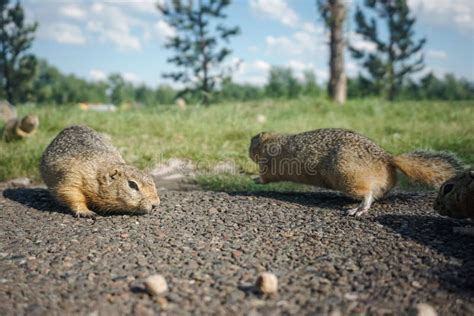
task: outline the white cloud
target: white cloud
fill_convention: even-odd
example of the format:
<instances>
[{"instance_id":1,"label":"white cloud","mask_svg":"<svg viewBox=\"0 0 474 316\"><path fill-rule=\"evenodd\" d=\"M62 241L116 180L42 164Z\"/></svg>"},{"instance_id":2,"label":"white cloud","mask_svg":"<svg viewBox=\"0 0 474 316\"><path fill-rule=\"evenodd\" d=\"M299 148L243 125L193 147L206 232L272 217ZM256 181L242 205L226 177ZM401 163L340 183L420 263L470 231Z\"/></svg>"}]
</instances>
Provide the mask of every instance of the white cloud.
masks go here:
<instances>
[{"instance_id":1,"label":"white cloud","mask_svg":"<svg viewBox=\"0 0 474 316\"><path fill-rule=\"evenodd\" d=\"M86 13L82 8L75 4L66 4L68 5L61 6L59 9L59 13L65 17L80 20L84 19L86 17Z\"/></svg>"},{"instance_id":2,"label":"white cloud","mask_svg":"<svg viewBox=\"0 0 474 316\"><path fill-rule=\"evenodd\" d=\"M118 27L118 28L111 27L102 21L89 21L87 25L87 29L92 32L98 35L100 40L103 42L110 42L116 45L119 49L124 50L140 50L141 46L139 38L133 35L125 28Z\"/></svg>"},{"instance_id":3,"label":"white cloud","mask_svg":"<svg viewBox=\"0 0 474 316\"><path fill-rule=\"evenodd\" d=\"M433 24L450 25L454 25L461 30L471 32L474 30L474 1L470 0L413 0L408 0L408 3L411 9L415 11L415 15L421 20Z\"/></svg>"},{"instance_id":4,"label":"white cloud","mask_svg":"<svg viewBox=\"0 0 474 316\"><path fill-rule=\"evenodd\" d=\"M104 71L97 69L91 69L89 73L89 76L92 80L97 81L103 81L107 79L107 75Z\"/></svg>"},{"instance_id":5,"label":"white cloud","mask_svg":"<svg viewBox=\"0 0 474 316\"><path fill-rule=\"evenodd\" d=\"M258 60L253 63L253 67L258 70L261 71L269 71L271 69L271 65L267 62L260 60Z\"/></svg>"},{"instance_id":6,"label":"white cloud","mask_svg":"<svg viewBox=\"0 0 474 316\"><path fill-rule=\"evenodd\" d=\"M147 0L124 0L126 1L116 2L116 5L122 6L128 10L132 10L138 13L145 14L158 14L159 12L156 5L159 1L161 3L165 1Z\"/></svg>"},{"instance_id":7,"label":"white cloud","mask_svg":"<svg viewBox=\"0 0 474 316\"><path fill-rule=\"evenodd\" d=\"M79 27L71 24L63 23L55 23L44 26L46 27L40 29L40 35L53 40L59 43L67 44L80 45L85 44L86 40L84 35Z\"/></svg>"},{"instance_id":8,"label":"white cloud","mask_svg":"<svg viewBox=\"0 0 474 316\"><path fill-rule=\"evenodd\" d=\"M323 34L324 30L320 27L317 26L313 23L309 22L304 22L302 26L302 30L305 32L313 34Z\"/></svg>"},{"instance_id":9,"label":"white cloud","mask_svg":"<svg viewBox=\"0 0 474 316\"><path fill-rule=\"evenodd\" d=\"M421 72L417 74L418 78L422 78L422 77L427 75L430 73L434 74L435 76L439 78L443 78L446 75L453 72L448 71L448 69L441 67L434 67L426 66Z\"/></svg>"},{"instance_id":10,"label":"white cloud","mask_svg":"<svg viewBox=\"0 0 474 316\"><path fill-rule=\"evenodd\" d=\"M176 32L175 28L174 28L164 21L163 20L159 20L154 26L154 29L157 33L159 38L163 40L165 39L172 38L175 36L176 36Z\"/></svg>"},{"instance_id":11,"label":"white cloud","mask_svg":"<svg viewBox=\"0 0 474 316\"><path fill-rule=\"evenodd\" d=\"M83 43L86 37L88 42L96 44L97 42L108 44L121 50L129 50L136 51L141 50L143 41L147 34L153 34L153 25L156 21L151 17L158 17L158 11L154 5L155 1L150 0L118 1L83 1L32 1L24 5L28 13L28 17L40 23L40 30L44 30L49 38L54 37L65 43ZM66 32L76 34L83 34L74 40L67 34L59 35ZM63 31L57 24L74 25L74 31L70 26Z\"/></svg>"},{"instance_id":12,"label":"white cloud","mask_svg":"<svg viewBox=\"0 0 474 316\"><path fill-rule=\"evenodd\" d=\"M321 38L307 32L299 31L294 33L291 37L281 36L277 37L271 36L266 36L266 43L268 48L270 52L274 52L283 53L291 55L301 55L310 53L314 53L326 49L326 45L320 42Z\"/></svg>"},{"instance_id":13,"label":"white cloud","mask_svg":"<svg viewBox=\"0 0 474 316\"><path fill-rule=\"evenodd\" d=\"M353 76L357 75L360 69L358 64L357 64L352 61L348 61L345 66L346 68L347 73L349 76Z\"/></svg>"},{"instance_id":14,"label":"white cloud","mask_svg":"<svg viewBox=\"0 0 474 316\"><path fill-rule=\"evenodd\" d=\"M352 31L349 35L349 42L351 46L359 50L361 50L367 52L375 52L377 48L376 44L374 44L374 43L364 39L360 34L353 32Z\"/></svg>"},{"instance_id":15,"label":"white cloud","mask_svg":"<svg viewBox=\"0 0 474 316\"><path fill-rule=\"evenodd\" d=\"M301 81L304 79L304 72L307 71L314 71L314 64L312 63L306 63L296 60L290 60L287 65L291 70L292 68L295 77Z\"/></svg>"},{"instance_id":16,"label":"white cloud","mask_svg":"<svg viewBox=\"0 0 474 316\"><path fill-rule=\"evenodd\" d=\"M327 70L317 69L315 69L316 77L317 81L322 84L323 83L327 82L329 78L329 74Z\"/></svg>"},{"instance_id":17,"label":"white cloud","mask_svg":"<svg viewBox=\"0 0 474 316\"><path fill-rule=\"evenodd\" d=\"M235 58L231 63L238 65L238 67L233 76L233 80L238 83L248 83L260 86L263 86L267 81L268 77L268 73L271 68L270 64L262 60L258 60L250 62L241 62Z\"/></svg>"},{"instance_id":18,"label":"white cloud","mask_svg":"<svg viewBox=\"0 0 474 316\"><path fill-rule=\"evenodd\" d=\"M98 69L91 69L89 72L89 76L91 80L98 81L104 81L108 79L109 74L102 70ZM133 84L137 84L137 83L141 82L141 80L139 76L135 73L131 72L121 72L120 74L124 80L129 82Z\"/></svg>"},{"instance_id":19,"label":"white cloud","mask_svg":"<svg viewBox=\"0 0 474 316\"><path fill-rule=\"evenodd\" d=\"M299 18L295 11L289 7L288 3L284 0L251 0L250 3L251 8L258 14L266 16L272 19L276 20L285 25L293 27L298 26Z\"/></svg>"},{"instance_id":20,"label":"white cloud","mask_svg":"<svg viewBox=\"0 0 474 316\"><path fill-rule=\"evenodd\" d=\"M139 76L137 74L130 72L124 72L121 74L124 79L125 80L134 84L138 83L140 80Z\"/></svg>"},{"instance_id":21,"label":"white cloud","mask_svg":"<svg viewBox=\"0 0 474 316\"><path fill-rule=\"evenodd\" d=\"M234 82L241 83L248 83L259 86L265 85L268 81L269 73L272 67L268 62L261 60L257 60L249 62L240 62L235 58L231 63L239 63L239 66L233 77ZM312 62L306 63L299 60L291 59L287 63L279 66L291 68L295 77L299 80L303 81L305 72L308 71L313 72L320 83L325 81L328 79L328 75L327 71L318 69Z\"/></svg>"},{"instance_id":22,"label":"white cloud","mask_svg":"<svg viewBox=\"0 0 474 316\"><path fill-rule=\"evenodd\" d=\"M271 36L267 36L266 39L266 44L272 49L276 48L283 49L289 52L294 53L295 53L295 49L291 41L288 37L284 36L277 37ZM296 52L300 52L299 48Z\"/></svg>"},{"instance_id":23,"label":"white cloud","mask_svg":"<svg viewBox=\"0 0 474 316\"><path fill-rule=\"evenodd\" d=\"M311 63L305 63L298 60L290 60L287 65L295 71L297 71L301 72L308 69L312 68L315 66Z\"/></svg>"},{"instance_id":24,"label":"white cloud","mask_svg":"<svg viewBox=\"0 0 474 316\"><path fill-rule=\"evenodd\" d=\"M120 8L109 4L98 3L94 3L90 8L91 17L87 23L87 30L97 35L102 42L110 42L117 46L120 50L141 50L141 43L140 38L132 33L132 27L143 27L143 23Z\"/></svg>"},{"instance_id":25,"label":"white cloud","mask_svg":"<svg viewBox=\"0 0 474 316\"><path fill-rule=\"evenodd\" d=\"M428 56L435 59L443 59L441 60L447 59L448 56L446 52L442 50L428 50L427 53Z\"/></svg>"},{"instance_id":26,"label":"white cloud","mask_svg":"<svg viewBox=\"0 0 474 316\"><path fill-rule=\"evenodd\" d=\"M316 78L319 82L323 82L327 80L328 78L328 72L320 69L317 69L313 63L305 63L298 60L291 60L285 65L288 67L292 69L295 77L299 80L302 81L304 80L304 73L308 71L312 72L315 74Z\"/></svg>"}]
</instances>

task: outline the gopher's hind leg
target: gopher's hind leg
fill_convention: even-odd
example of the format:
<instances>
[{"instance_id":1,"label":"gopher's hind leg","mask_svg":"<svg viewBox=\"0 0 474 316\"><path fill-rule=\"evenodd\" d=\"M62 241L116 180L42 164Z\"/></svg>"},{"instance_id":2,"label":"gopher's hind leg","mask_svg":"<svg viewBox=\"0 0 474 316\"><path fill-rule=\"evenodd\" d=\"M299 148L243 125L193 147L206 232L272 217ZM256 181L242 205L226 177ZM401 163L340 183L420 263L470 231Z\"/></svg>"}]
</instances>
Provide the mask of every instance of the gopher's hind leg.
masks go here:
<instances>
[{"instance_id":1,"label":"gopher's hind leg","mask_svg":"<svg viewBox=\"0 0 474 316\"><path fill-rule=\"evenodd\" d=\"M358 217L368 212L374 199L373 198L373 193L370 191L363 199L361 203L357 208L351 209L347 211L347 215L351 216L355 216Z\"/></svg>"},{"instance_id":2,"label":"gopher's hind leg","mask_svg":"<svg viewBox=\"0 0 474 316\"><path fill-rule=\"evenodd\" d=\"M72 210L77 217L95 218L96 214L87 207L86 198L82 192L77 188L69 188L65 190L60 190L57 192L58 198L61 201Z\"/></svg>"}]
</instances>

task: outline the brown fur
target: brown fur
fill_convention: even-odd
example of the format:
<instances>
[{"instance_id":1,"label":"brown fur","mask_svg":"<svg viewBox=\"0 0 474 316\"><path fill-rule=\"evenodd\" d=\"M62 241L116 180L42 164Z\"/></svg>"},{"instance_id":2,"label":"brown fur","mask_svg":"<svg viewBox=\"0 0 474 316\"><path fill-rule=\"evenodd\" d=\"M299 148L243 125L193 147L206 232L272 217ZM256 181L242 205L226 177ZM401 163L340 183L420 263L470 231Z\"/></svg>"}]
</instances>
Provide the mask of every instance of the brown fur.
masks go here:
<instances>
[{"instance_id":1,"label":"brown fur","mask_svg":"<svg viewBox=\"0 0 474 316\"><path fill-rule=\"evenodd\" d=\"M393 164L409 177L417 181L431 186L437 188L439 188L443 182L457 174L461 169L457 160L451 153L441 152L436 152L417 151L393 157Z\"/></svg>"},{"instance_id":2,"label":"brown fur","mask_svg":"<svg viewBox=\"0 0 474 316\"><path fill-rule=\"evenodd\" d=\"M249 157L259 165L260 173L259 183L265 183L281 181L290 181L318 186L343 192L357 199L363 199L362 204L357 208L348 212L352 215L360 215L367 212L373 200L383 197L387 193L397 184L396 168L400 169L409 176L421 182L432 185L439 185L443 181L455 175L460 168L459 162L451 155L445 153L417 152L394 157L387 153L380 147L367 138L354 132L342 129L328 129L316 130L294 135L284 135L264 132L257 135L252 138L249 150Z\"/></svg>"},{"instance_id":3,"label":"brown fur","mask_svg":"<svg viewBox=\"0 0 474 316\"><path fill-rule=\"evenodd\" d=\"M93 210L105 212L115 211L148 212L157 207L160 203L153 179L148 175L134 167L126 164L120 154L110 141L89 127L81 126L73 126L63 130L51 143L42 155L40 170L43 180L59 202L67 206L78 216L94 216Z\"/></svg>"}]
</instances>

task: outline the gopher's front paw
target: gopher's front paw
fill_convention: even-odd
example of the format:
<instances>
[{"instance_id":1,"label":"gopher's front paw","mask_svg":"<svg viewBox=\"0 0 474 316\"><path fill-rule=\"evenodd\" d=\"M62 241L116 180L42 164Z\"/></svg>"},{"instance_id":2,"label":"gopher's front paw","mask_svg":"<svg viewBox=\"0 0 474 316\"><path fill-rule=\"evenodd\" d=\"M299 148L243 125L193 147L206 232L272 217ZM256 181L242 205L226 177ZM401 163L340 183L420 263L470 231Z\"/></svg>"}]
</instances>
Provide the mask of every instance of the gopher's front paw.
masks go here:
<instances>
[{"instance_id":1,"label":"gopher's front paw","mask_svg":"<svg viewBox=\"0 0 474 316\"><path fill-rule=\"evenodd\" d=\"M83 217L84 218L90 218L95 219L97 215L96 213L92 211L87 209L88 210L77 210L75 211L75 215L79 218Z\"/></svg>"}]
</instances>

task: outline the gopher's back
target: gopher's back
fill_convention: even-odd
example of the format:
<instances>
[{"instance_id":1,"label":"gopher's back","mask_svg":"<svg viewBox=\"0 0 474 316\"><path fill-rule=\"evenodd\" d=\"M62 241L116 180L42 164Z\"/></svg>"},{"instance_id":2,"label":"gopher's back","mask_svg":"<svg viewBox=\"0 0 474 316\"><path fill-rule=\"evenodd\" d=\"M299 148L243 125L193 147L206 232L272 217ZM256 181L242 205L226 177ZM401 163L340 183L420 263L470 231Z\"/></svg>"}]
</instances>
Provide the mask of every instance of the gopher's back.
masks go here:
<instances>
[{"instance_id":1,"label":"gopher's back","mask_svg":"<svg viewBox=\"0 0 474 316\"><path fill-rule=\"evenodd\" d=\"M61 181L66 173L71 175L85 173L91 173L95 172L97 167L105 163L124 163L124 161L116 148L104 137L89 127L83 126L71 126L61 131L45 150L42 156L41 161L40 170L45 183L50 187ZM96 175L91 174L92 177Z\"/></svg>"},{"instance_id":2,"label":"gopher's back","mask_svg":"<svg viewBox=\"0 0 474 316\"><path fill-rule=\"evenodd\" d=\"M343 153L350 153L351 158L358 157L365 160L388 160L389 156L382 148L366 137L362 135L349 130L334 128L325 128L286 136L286 146L295 155L299 158L309 159L319 163L329 159L340 159L344 157Z\"/></svg>"}]
</instances>

